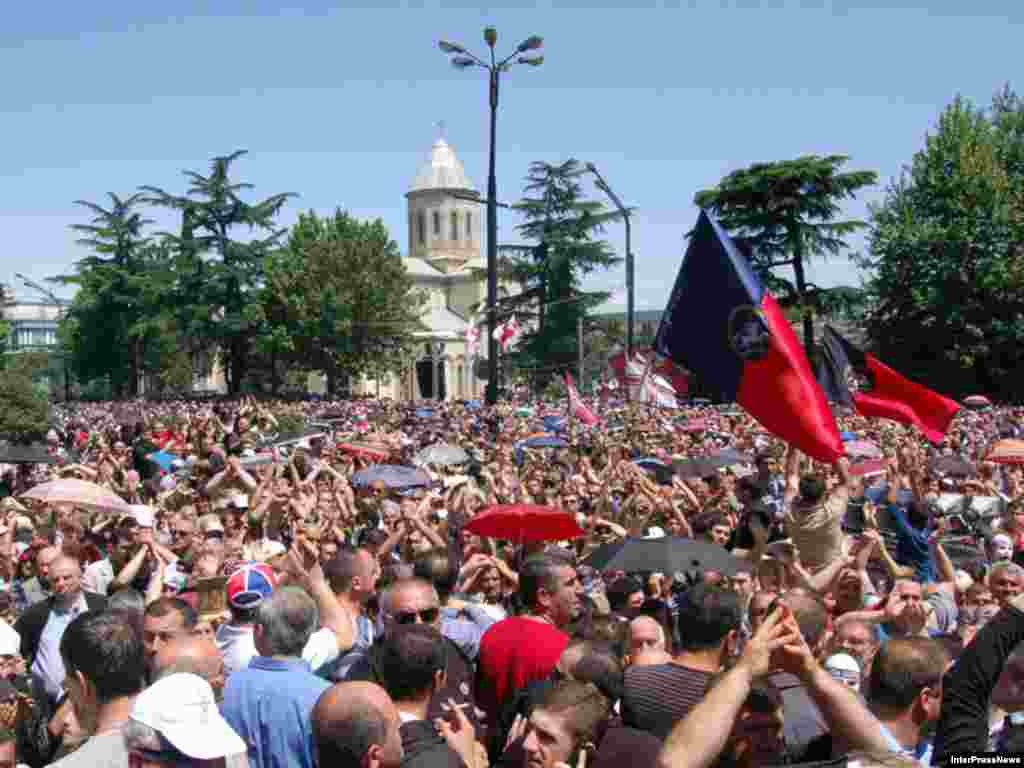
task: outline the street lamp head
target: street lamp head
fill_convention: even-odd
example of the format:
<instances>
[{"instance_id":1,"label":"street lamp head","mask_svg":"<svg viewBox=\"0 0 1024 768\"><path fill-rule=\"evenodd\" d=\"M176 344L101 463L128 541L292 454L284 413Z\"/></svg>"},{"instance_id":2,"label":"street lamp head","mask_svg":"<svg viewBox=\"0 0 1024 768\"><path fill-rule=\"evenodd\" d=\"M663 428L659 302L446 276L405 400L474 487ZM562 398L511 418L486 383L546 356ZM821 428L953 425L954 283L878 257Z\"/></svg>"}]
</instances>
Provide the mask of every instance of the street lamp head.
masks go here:
<instances>
[{"instance_id":1,"label":"street lamp head","mask_svg":"<svg viewBox=\"0 0 1024 768\"><path fill-rule=\"evenodd\" d=\"M466 53L465 49L460 45L443 40L438 41L439 48L446 53Z\"/></svg>"},{"instance_id":2,"label":"street lamp head","mask_svg":"<svg viewBox=\"0 0 1024 768\"><path fill-rule=\"evenodd\" d=\"M537 56L535 57L519 57L517 61L521 64L524 64L532 66L540 66L544 60L544 56Z\"/></svg>"},{"instance_id":3,"label":"street lamp head","mask_svg":"<svg viewBox=\"0 0 1024 768\"><path fill-rule=\"evenodd\" d=\"M534 35L528 38L519 44L517 48L517 53L523 53L530 50L535 50L541 48L543 45L543 37Z\"/></svg>"},{"instance_id":4,"label":"street lamp head","mask_svg":"<svg viewBox=\"0 0 1024 768\"><path fill-rule=\"evenodd\" d=\"M587 162L585 166L587 171L597 175L598 173L596 166L591 162Z\"/></svg>"},{"instance_id":5,"label":"street lamp head","mask_svg":"<svg viewBox=\"0 0 1024 768\"><path fill-rule=\"evenodd\" d=\"M492 48L495 46L497 39L497 31L495 27L487 26L484 31L484 39L488 46Z\"/></svg>"},{"instance_id":6,"label":"street lamp head","mask_svg":"<svg viewBox=\"0 0 1024 768\"><path fill-rule=\"evenodd\" d=\"M456 56L452 58L452 65L460 69L468 68L473 66L477 63L473 58L466 56Z\"/></svg>"}]
</instances>

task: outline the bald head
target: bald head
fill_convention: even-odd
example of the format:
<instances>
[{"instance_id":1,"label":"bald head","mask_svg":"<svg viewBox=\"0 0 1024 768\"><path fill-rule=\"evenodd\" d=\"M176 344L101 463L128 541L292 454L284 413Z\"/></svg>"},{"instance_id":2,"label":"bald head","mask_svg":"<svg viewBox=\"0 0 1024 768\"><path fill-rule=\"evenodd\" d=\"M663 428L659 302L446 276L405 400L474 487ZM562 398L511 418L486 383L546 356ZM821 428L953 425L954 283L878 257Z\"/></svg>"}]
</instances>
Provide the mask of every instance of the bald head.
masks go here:
<instances>
[{"instance_id":1,"label":"bald head","mask_svg":"<svg viewBox=\"0 0 1024 768\"><path fill-rule=\"evenodd\" d=\"M649 616L640 616L630 621L630 639L631 655L637 655L645 650L666 651L666 637L664 629L659 622Z\"/></svg>"},{"instance_id":2,"label":"bald head","mask_svg":"<svg viewBox=\"0 0 1024 768\"><path fill-rule=\"evenodd\" d=\"M195 674L208 682L216 689L216 682L222 682L224 669L223 658L218 648L212 640L192 635L175 639L161 647L157 653L154 662L154 680L174 674L183 673Z\"/></svg>"},{"instance_id":3,"label":"bald head","mask_svg":"<svg viewBox=\"0 0 1024 768\"><path fill-rule=\"evenodd\" d=\"M403 757L399 728L400 720L395 705L385 690L376 684L364 682L348 682L334 685L321 695L312 712L313 733L317 764L337 768L355 768L363 764L367 757L380 763L383 768L397 768Z\"/></svg>"}]
</instances>

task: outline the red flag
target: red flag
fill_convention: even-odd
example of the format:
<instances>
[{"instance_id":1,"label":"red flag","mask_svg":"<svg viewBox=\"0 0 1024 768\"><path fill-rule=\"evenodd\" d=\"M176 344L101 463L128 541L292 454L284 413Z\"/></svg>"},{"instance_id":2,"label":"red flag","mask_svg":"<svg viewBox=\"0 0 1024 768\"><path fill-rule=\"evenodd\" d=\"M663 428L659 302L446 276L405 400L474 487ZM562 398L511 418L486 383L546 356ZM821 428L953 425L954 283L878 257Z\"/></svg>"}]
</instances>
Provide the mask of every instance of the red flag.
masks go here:
<instances>
[{"instance_id":1,"label":"red flag","mask_svg":"<svg viewBox=\"0 0 1024 768\"><path fill-rule=\"evenodd\" d=\"M830 327L826 326L823 342L824 355L818 378L829 398L836 402L852 405L864 416L885 418L918 427L928 440L934 443L942 441L952 419L960 407L958 403L924 386L906 378L887 366L872 355L857 348ZM865 387L851 392L849 378L851 373L865 382Z\"/></svg>"},{"instance_id":2,"label":"red flag","mask_svg":"<svg viewBox=\"0 0 1024 768\"><path fill-rule=\"evenodd\" d=\"M844 453L836 422L802 348L780 308L759 281L742 254L729 237L706 213L701 212L657 333L655 347L658 353L691 371L722 398L737 402L769 430L819 461L832 463Z\"/></svg>"},{"instance_id":3,"label":"red flag","mask_svg":"<svg viewBox=\"0 0 1024 768\"><path fill-rule=\"evenodd\" d=\"M570 410L574 418L587 425L592 425L597 424L599 420L596 416L583 402L575 386L572 376L566 371L565 379L568 395Z\"/></svg>"}]
</instances>

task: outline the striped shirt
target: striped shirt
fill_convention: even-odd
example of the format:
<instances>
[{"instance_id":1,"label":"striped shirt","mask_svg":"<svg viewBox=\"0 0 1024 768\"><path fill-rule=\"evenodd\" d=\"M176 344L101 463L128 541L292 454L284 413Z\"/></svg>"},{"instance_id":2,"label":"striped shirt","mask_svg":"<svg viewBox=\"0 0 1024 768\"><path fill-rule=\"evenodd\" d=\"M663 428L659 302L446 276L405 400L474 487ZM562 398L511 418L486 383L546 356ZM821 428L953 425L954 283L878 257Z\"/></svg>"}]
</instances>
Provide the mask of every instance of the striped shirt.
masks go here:
<instances>
[{"instance_id":1,"label":"striped shirt","mask_svg":"<svg viewBox=\"0 0 1024 768\"><path fill-rule=\"evenodd\" d=\"M663 740L667 738L674 725L685 717L694 706L702 700L713 676L713 674L674 663L629 667L625 674L624 694L622 700L622 717L624 725L646 731Z\"/></svg>"}]
</instances>

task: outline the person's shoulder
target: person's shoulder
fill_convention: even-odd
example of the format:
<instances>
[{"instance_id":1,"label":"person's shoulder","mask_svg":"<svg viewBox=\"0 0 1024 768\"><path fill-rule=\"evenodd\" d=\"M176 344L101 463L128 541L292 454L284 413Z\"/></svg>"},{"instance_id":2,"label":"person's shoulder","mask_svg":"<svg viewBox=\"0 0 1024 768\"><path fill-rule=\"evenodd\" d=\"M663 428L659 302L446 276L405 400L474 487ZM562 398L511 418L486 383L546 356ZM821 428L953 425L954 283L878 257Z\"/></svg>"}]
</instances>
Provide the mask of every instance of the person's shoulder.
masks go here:
<instances>
[{"instance_id":1,"label":"person's shoulder","mask_svg":"<svg viewBox=\"0 0 1024 768\"><path fill-rule=\"evenodd\" d=\"M80 747L74 752L51 764L46 768L128 768L129 764L128 755L121 732L118 730L91 737Z\"/></svg>"}]
</instances>

